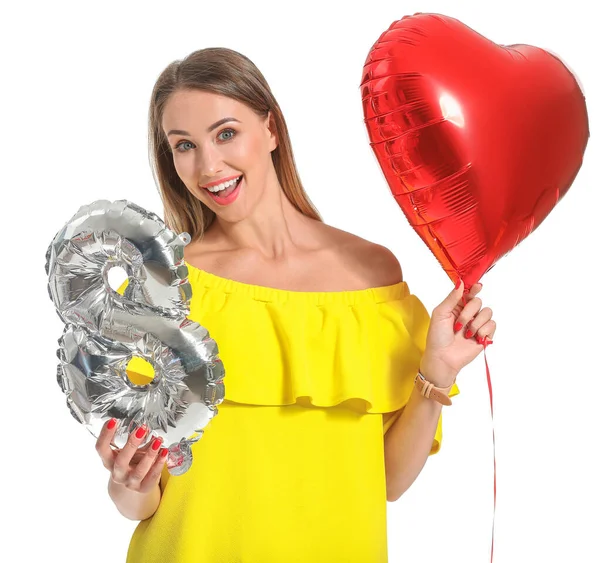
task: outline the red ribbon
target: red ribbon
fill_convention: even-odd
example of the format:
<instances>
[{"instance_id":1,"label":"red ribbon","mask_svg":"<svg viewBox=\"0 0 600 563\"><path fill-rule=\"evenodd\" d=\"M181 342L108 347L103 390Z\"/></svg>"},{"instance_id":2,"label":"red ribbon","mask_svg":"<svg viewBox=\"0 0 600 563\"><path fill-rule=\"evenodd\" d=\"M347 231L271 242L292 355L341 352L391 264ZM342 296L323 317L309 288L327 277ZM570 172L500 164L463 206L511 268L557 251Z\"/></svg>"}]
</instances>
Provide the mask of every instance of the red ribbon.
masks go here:
<instances>
[{"instance_id":1,"label":"red ribbon","mask_svg":"<svg viewBox=\"0 0 600 563\"><path fill-rule=\"evenodd\" d=\"M491 552L491 557L490 561L493 562L494 544L495 515L496 511L496 466L495 443L495 435L493 423L493 392L489 367L487 359L486 350L488 344L487 336L483 343L484 349L484 358L485 362L487 379L490 401L490 406L492 422L493 451L494 473L494 503L493 512L492 529Z\"/></svg>"},{"instance_id":2,"label":"red ribbon","mask_svg":"<svg viewBox=\"0 0 600 563\"><path fill-rule=\"evenodd\" d=\"M486 350L487 346L492 343L487 336L483 338L482 344L484 347L484 357L490 401L490 405L492 424L493 452L494 474L494 500L493 511L492 528L491 551L490 563L493 563L494 543L495 520L496 508L496 496L497 492L496 485L497 480L496 477L496 466L495 443L495 434L493 422L493 392L489 367L487 359ZM466 305L466 299L463 293L462 299L463 307ZM464 291L468 293L468 290Z\"/></svg>"}]
</instances>

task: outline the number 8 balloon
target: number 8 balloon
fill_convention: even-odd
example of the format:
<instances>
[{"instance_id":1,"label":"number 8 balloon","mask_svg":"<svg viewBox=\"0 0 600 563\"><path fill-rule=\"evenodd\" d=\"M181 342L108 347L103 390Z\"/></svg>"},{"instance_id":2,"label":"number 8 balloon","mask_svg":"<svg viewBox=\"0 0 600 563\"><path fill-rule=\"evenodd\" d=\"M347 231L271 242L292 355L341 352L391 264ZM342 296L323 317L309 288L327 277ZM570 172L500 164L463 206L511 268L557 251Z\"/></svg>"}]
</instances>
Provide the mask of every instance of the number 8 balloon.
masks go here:
<instances>
[{"instance_id":1,"label":"number 8 balloon","mask_svg":"<svg viewBox=\"0 0 600 563\"><path fill-rule=\"evenodd\" d=\"M46 272L49 277L48 290L59 316L66 326L59 341L57 378L73 416L97 438L107 419L115 418L120 422L114 440L114 447L123 447L131 431L143 423L149 428L145 444L155 436L161 437L169 450L167 465L170 474L179 475L188 470L192 462L191 444L201 438L203 429L217 413L217 406L224 398L224 369L218 355L218 347L205 328L187 318L192 294L182 250L189 241L188 233L177 235L168 229L159 217L125 200L115 202L99 201L82 207L54 238L46 253ZM122 267L128 274L128 283L122 295L109 286L108 271L115 267ZM139 376L146 370L147 378Z\"/></svg>"}]
</instances>

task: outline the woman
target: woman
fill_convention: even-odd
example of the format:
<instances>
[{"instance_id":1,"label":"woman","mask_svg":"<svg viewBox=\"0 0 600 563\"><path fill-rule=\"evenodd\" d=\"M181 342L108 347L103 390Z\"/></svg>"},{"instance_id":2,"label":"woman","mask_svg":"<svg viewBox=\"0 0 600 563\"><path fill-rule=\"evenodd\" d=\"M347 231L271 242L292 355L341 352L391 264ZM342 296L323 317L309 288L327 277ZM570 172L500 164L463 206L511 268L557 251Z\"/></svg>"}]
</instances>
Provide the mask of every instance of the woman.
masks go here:
<instances>
[{"instance_id":1,"label":"woman","mask_svg":"<svg viewBox=\"0 0 600 563\"><path fill-rule=\"evenodd\" d=\"M109 492L121 514L140 521L127 554L129 563L174 562L386 562L386 501L396 501L417 477L429 455L440 447L442 403L458 391L453 385L459 371L483 350L484 340L496 331L490 308L482 308L478 284L466 296L462 281L433 312L430 323L425 307L409 292L397 260L389 250L324 224L303 190L295 166L284 118L263 76L247 58L229 49L204 49L170 65L157 80L150 106L150 142L169 227L193 235L185 251L193 293L190 318L205 326L218 344L226 372L226 399L201 440L194 445L194 464L184 476L172 477L164 469L165 457L157 439L138 451L146 436L145 427L130 435L128 446L116 453L109 447L116 425L110 420L98 440L97 449L110 473Z\"/></svg>"}]
</instances>

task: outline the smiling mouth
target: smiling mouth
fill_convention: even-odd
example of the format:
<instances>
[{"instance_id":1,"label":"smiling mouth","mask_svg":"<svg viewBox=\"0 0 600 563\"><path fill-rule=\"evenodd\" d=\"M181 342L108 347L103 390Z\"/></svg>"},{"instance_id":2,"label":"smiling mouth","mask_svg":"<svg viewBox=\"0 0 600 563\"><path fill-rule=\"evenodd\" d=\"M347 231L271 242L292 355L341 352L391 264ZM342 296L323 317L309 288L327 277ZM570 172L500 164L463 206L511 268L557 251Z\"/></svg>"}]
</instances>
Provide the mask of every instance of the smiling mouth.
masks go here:
<instances>
[{"instance_id":1,"label":"smiling mouth","mask_svg":"<svg viewBox=\"0 0 600 563\"><path fill-rule=\"evenodd\" d=\"M216 185L211 185L207 187L205 186L200 186L203 188L214 194L219 193L225 192L227 189L234 188L241 179L243 175L241 175L236 178L230 180Z\"/></svg>"},{"instance_id":2,"label":"smiling mouth","mask_svg":"<svg viewBox=\"0 0 600 563\"><path fill-rule=\"evenodd\" d=\"M207 191L209 196L215 201L221 205L230 203L235 199L238 189L244 175L240 175L240 176L229 181L213 186L201 188Z\"/></svg>"}]
</instances>

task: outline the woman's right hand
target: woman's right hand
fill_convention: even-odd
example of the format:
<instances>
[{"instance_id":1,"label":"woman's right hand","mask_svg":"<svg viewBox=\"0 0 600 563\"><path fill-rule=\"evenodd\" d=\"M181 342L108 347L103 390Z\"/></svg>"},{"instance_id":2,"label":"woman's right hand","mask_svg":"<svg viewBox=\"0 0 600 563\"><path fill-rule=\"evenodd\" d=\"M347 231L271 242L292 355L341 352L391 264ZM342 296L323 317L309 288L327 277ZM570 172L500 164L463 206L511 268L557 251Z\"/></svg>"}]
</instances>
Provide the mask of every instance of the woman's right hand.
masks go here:
<instances>
[{"instance_id":1,"label":"woman's right hand","mask_svg":"<svg viewBox=\"0 0 600 563\"><path fill-rule=\"evenodd\" d=\"M141 449L140 445L146 435L147 430L146 426L141 426L129 435L127 442L122 449L112 449L111 444L117 428L116 419L111 419L104 426L96 442L96 449L105 467L110 471L112 482L139 493L150 493L158 485L163 467L166 461L168 452L168 448L161 448L162 438L155 438Z\"/></svg>"}]
</instances>

